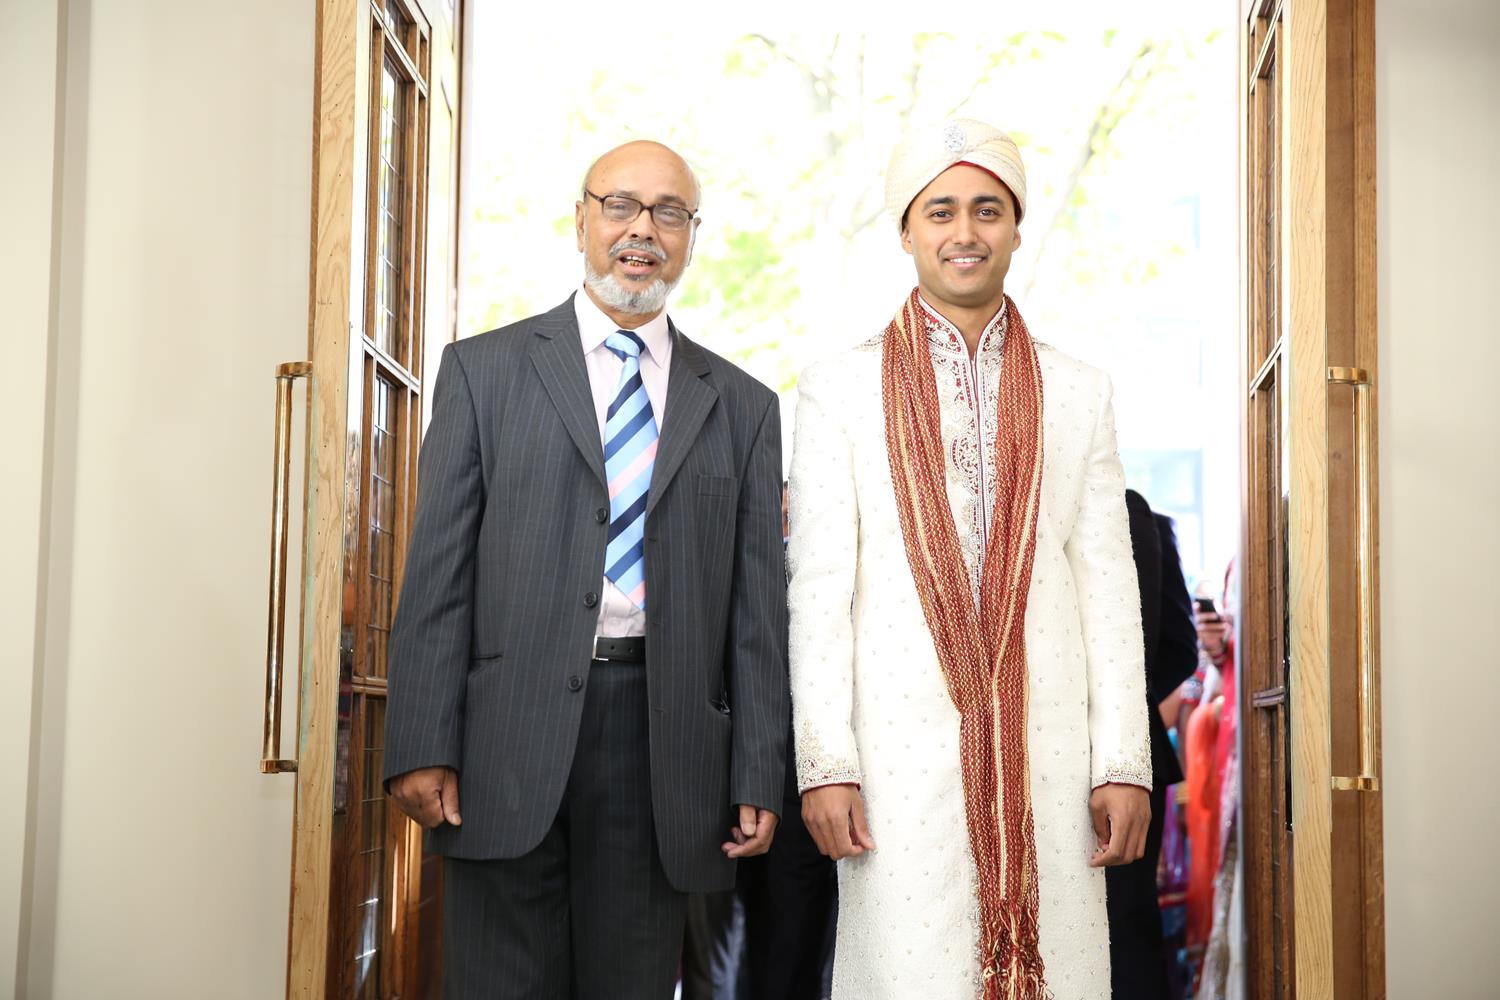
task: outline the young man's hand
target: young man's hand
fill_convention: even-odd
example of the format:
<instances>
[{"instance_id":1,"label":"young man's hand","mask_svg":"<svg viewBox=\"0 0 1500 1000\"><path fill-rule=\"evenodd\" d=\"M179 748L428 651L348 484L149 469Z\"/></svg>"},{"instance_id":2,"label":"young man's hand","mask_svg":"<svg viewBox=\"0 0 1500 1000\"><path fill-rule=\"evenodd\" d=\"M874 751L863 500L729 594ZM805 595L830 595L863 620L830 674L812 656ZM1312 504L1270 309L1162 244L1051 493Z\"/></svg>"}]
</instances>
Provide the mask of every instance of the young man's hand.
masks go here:
<instances>
[{"instance_id":1,"label":"young man's hand","mask_svg":"<svg viewBox=\"0 0 1500 1000\"><path fill-rule=\"evenodd\" d=\"M1111 783L1095 789L1090 798L1090 809L1097 841L1097 850L1089 862L1091 867L1104 867L1130 863L1143 857L1151 813L1149 792L1137 786Z\"/></svg>"},{"instance_id":2,"label":"young man's hand","mask_svg":"<svg viewBox=\"0 0 1500 1000\"><path fill-rule=\"evenodd\" d=\"M875 850L876 845L868 830L861 796L857 786L850 784L832 784L810 789L802 795L802 812L804 823L821 853L835 860L862 854L867 850Z\"/></svg>"}]
</instances>

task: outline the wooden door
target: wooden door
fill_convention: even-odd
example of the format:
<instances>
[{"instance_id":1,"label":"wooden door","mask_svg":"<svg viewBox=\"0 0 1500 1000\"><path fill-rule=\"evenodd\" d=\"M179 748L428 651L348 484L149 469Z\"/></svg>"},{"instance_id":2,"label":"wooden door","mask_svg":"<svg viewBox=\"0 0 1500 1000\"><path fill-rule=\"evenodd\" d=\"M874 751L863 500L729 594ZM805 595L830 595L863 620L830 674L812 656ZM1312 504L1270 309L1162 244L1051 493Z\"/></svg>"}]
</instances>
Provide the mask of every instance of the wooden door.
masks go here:
<instances>
[{"instance_id":1,"label":"wooden door","mask_svg":"<svg viewBox=\"0 0 1500 1000\"><path fill-rule=\"evenodd\" d=\"M1241 47L1244 252L1246 528L1240 648L1242 784L1248 995L1260 998L1385 996L1379 744L1375 430L1374 79L1373 14L1371 0L1252 0L1245 12Z\"/></svg>"},{"instance_id":2,"label":"wooden door","mask_svg":"<svg viewBox=\"0 0 1500 1000\"><path fill-rule=\"evenodd\" d=\"M287 993L294 997L423 998L439 994L440 865L423 851L420 830L393 808L382 793L381 773L388 645L415 499L416 456L424 421L427 362L453 336L460 19L457 0L318 0L309 363L282 367L283 397L290 378L306 375L308 427L296 758L281 759L275 744L279 668L269 664L266 772L296 772ZM273 570L272 649L281 627Z\"/></svg>"}]
</instances>

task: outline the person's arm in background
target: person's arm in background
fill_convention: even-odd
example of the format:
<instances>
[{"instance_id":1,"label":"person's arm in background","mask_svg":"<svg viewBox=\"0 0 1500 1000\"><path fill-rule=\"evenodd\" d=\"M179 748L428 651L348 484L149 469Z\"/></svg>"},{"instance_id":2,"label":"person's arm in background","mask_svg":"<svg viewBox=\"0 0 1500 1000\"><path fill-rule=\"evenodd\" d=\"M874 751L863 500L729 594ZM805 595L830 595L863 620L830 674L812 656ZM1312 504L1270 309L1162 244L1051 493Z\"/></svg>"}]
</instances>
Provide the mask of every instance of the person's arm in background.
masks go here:
<instances>
[{"instance_id":1,"label":"person's arm in background","mask_svg":"<svg viewBox=\"0 0 1500 1000\"><path fill-rule=\"evenodd\" d=\"M1154 515L1161 548L1161 620L1157 659L1151 679L1153 704L1164 702L1196 669L1198 644L1193 607L1186 585L1172 519L1159 513Z\"/></svg>"}]
</instances>

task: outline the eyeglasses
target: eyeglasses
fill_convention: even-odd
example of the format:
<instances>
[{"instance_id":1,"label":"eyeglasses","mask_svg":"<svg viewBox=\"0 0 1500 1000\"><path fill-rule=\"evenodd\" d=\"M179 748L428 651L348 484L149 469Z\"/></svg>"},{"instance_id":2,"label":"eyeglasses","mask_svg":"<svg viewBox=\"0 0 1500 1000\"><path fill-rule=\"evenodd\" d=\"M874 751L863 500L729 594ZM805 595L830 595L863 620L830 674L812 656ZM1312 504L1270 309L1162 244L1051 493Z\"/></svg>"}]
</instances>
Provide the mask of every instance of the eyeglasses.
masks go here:
<instances>
[{"instance_id":1,"label":"eyeglasses","mask_svg":"<svg viewBox=\"0 0 1500 1000\"><path fill-rule=\"evenodd\" d=\"M692 211L677 205L663 204L647 205L636 199L618 195L599 196L585 189L585 195L600 202L603 215L612 221L623 222L633 222L642 211L649 211L653 221L659 228L672 231L684 230L695 217Z\"/></svg>"}]
</instances>

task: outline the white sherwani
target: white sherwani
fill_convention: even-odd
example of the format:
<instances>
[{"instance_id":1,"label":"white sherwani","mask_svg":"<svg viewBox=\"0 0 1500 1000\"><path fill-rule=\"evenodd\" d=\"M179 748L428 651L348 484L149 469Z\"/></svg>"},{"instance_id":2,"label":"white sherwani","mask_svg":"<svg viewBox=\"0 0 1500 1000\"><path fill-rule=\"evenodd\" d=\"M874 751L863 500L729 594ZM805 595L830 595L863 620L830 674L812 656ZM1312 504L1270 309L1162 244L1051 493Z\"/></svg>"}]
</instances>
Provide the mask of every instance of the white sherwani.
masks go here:
<instances>
[{"instance_id":1,"label":"white sherwani","mask_svg":"<svg viewBox=\"0 0 1500 1000\"><path fill-rule=\"evenodd\" d=\"M800 789L846 781L860 784L876 851L841 861L834 995L837 1000L968 1000L979 994L977 878L968 842L959 756L959 726L910 572L889 471L881 394L881 337L809 368L801 377L790 488L791 679ZM1029 680L1029 756L1040 894L1040 943L1048 985L1058 1000L1109 1000L1110 982L1104 872L1088 866L1095 844L1087 801L1093 788L1109 782L1151 786L1138 583L1131 551L1107 376L1038 342L1043 387L1044 457L1041 507L1025 625ZM957 531L976 589L993 502L993 452L1004 315L995 317L972 359L957 332L929 308L927 320L948 461L947 489Z\"/></svg>"}]
</instances>

